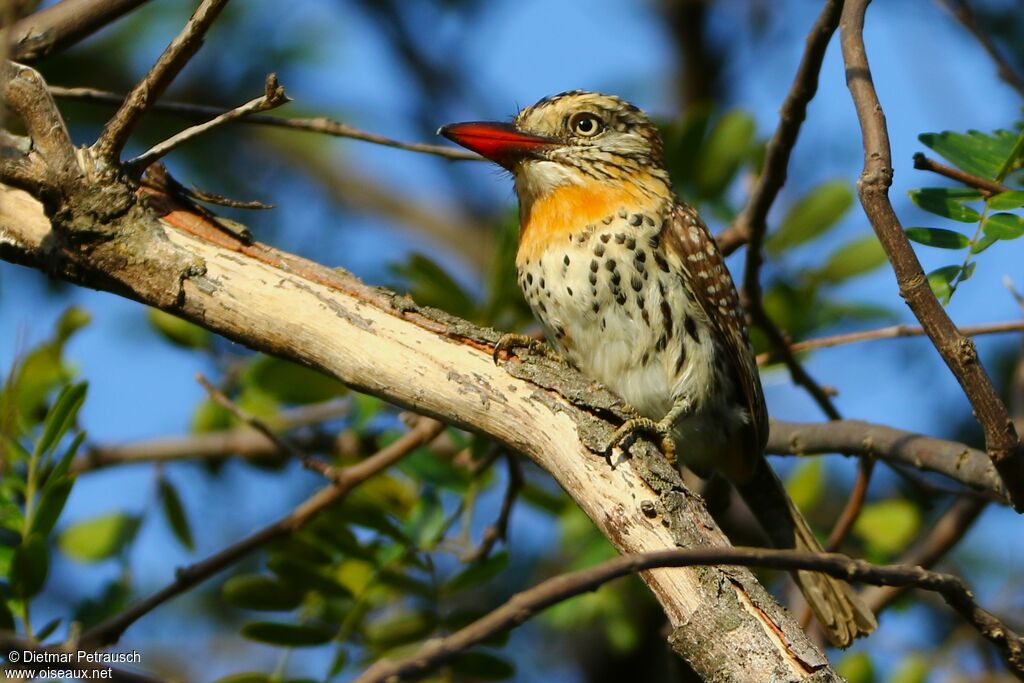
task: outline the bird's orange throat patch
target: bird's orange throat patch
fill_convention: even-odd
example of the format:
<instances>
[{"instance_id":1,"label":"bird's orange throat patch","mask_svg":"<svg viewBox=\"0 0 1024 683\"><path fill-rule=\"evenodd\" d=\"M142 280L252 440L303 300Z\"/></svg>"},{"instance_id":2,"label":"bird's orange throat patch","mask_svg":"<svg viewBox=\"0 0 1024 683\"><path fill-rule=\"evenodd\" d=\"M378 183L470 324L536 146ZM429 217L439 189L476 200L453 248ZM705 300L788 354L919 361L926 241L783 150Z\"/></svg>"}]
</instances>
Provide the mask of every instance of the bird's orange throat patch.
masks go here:
<instances>
[{"instance_id":1,"label":"bird's orange throat patch","mask_svg":"<svg viewBox=\"0 0 1024 683\"><path fill-rule=\"evenodd\" d=\"M596 181L580 185L564 185L536 198L520 198L520 240L516 263L535 262L549 247L565 244L571 236L591 225L618 213L620 209L630 212L644 211L663 203L664 199L645 191L641 186L621 183L613 185Z\"/></svg>"}]
</instances>

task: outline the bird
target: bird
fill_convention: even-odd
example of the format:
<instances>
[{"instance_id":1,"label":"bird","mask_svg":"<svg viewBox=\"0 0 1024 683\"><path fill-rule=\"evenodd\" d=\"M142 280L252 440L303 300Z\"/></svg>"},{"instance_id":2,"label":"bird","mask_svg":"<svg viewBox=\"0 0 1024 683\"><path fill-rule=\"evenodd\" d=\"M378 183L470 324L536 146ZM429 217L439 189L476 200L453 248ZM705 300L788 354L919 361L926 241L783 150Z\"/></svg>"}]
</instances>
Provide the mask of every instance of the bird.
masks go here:
<instances>
[{"instance_id":1,"label":"bird","mask_svg":"<svg viewBox=\"0 0 1024 683\"><path fill-rule=\"evenodd\" d=\"M665 452L702 477L719 471L736 487L775 547L822 553L822 546L765 458L768 414L744 314L734 282L713 237L696 210L675 196L658 128L641 109L613 95L577 90L550 96L518 112L510 122L473 121L442 126L438 133L494 162L512 174L519 203L520 234L516 258L518 285L557 354L585 375L607 386L637 413L616 432L613 445L644 431L662 436ZM878 627L874 615L847 583L820 573L797 571L793 576L832 645L844 647ZM539 342L532 338L508 334L499 342L495 358L502 348Z\"/></svg>"}]
</instances>

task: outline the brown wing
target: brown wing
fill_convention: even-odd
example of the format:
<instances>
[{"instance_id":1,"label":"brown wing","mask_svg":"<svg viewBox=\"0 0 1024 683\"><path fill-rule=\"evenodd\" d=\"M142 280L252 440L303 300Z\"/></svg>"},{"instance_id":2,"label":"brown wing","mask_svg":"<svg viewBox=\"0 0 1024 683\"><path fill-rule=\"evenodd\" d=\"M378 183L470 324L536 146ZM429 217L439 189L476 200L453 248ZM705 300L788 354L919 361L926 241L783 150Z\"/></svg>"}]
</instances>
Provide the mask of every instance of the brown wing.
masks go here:
<instances>
[{"instance_id":1,"label":"brown wing","mask_svg":"<svg viewBox=\"0 0 1024 683\"><path fill-rule=\"evenodd\" d=\"M683 266L689 287L695 296L696 302L704 311L723 351L734 380L738 385L736 395L744 401L751 418L749 428L744 435L746 463L751 466L762 453L768 436L768 421L763 392L753 352L750 344L745 318L734 283L710 232L695 210L678 201L667 217L663 229L664 244L667 250L674 252Z\"/></svg>"}]
</instances>

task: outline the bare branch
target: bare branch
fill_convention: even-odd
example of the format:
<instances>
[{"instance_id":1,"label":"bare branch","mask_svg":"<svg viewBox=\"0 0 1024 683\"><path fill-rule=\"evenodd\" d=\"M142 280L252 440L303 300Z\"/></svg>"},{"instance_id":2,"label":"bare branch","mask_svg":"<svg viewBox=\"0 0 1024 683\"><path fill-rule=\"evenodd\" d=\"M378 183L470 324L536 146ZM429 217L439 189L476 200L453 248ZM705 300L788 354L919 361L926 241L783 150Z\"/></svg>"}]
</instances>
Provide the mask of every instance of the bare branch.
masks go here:
<instances>
[{"instance_id":1,"label":"bare branch","mask_svg":"<svg viewBox=\"0 0 1024 683\"><path fill-rule=\"evenodd\" d=\"M99 648L116 643L128 627L159 606L235 563L250 553L272 541L295 533L327 507L341 500L358 485L396 463L418 447L431 441L445 428L442 422L421 417L405 435L360 463L340 470L335 483L317 492L289 514L236 543L199 562L177 570L174 581L150 596L130 606L122 612L91 628L83 633L80 641L82 648Z\"/></svg>"},{"instance_id":2,"label":"bare branch","mask_svg":"<svg viewBox=\"0 0 1024 683\"><path fill-rule=\"evenodd\" d=\"M959 332L932 292L920 263L887 196L892 179L891 153L884 114L873 85L863 39L863 27L868 0L847 0L841 22L842 48L848 84L860 122L864 143L864 170L858 182L858 189L863 207L893 267L903 297L965 392L984 431L987 451L1002 478L1011 501L1018 512L1024 512L1024 449L1005 405L1001 400L979 359L973 342Z\"/></svg>"},{"instance_id":3,"label":"bare branch","mask_svg":"<svg viewBox=\"0 0 1024 683\"><path fill-rule=\"evenodd\" d=\"M870 455L864 455L859 458L857 475L854 485L847 502L836 521L825 545L825 549L830 552L837 551L853 527L863 507L868 491L874 467L875 461Z\"/></svg>"},{"instance_id":4,"label":"bare branch","mask_svg":"<svg viewBox=\"0 0 1024 683\"><path fill-rule=\"evenodd\" d=\"M128 94L118 110L106 125L93 149L97 156L111 166L115 165L128 139L143 115L162 94L180 71L203 44L203 37L229 0L202 0L185 27L168 46L151 69Z\"/></svg>"},{"instance_id":5,"label":"bare branch","mask_svg":"<svg viewBox=\"0 0 1024 683\"><path fill-rule=\"evenodd\" d=\"M766 450L771 455L804 455L826 453L835 453L873 457L893 463L942 474L974 490L994 496L996 501L1007 502L1008 498L1002 481L986 454L961 443L943 440L885 426L854 420L841 420L822 423L804 423L773 421Z\"/></svg>"},{"instance_id":6,"label":"bare branch","mask_svg":"<svg viewBox=\"0 0 1024 683\"><path fill-rule=\"evenodd\" d=\"M506 460L508 481L498 517L495 522L486 528L480 543L475 547L461 556L460 560L465 563L473 563L487 557L498 540L505 540L507 536L508 525L515 501L523 485L523 476L521 467L515 455L506 451L504 455Z\"/></svg>"},{"instance_id":7,"label":"bare branch","mask_svg":"<svg viewBox=\"0 0 1024 683\"><path fill-rule=\"evenodd\" d=\"M183 144L219 126L245 117L249 115L273 109L291 101L285 94L284 88L279 85L276 74L269 74L266 79L264 95L254 99L236 108L221 114L203 123L190 127L159 143L125 164L130 173L140 173L154 162Z\"/></svg>"},{"instance_id":8,"label":"bare branch","mask_svg":"<svg viewBox=\"0 0 1024 683\"><path fill-rule=\"evenodd\" d=\"M102 468L126 464L171 462L181 460L223 458L234 456L256 458L287 454L273 441L254 428L244 427L213 432L147 440L116 445L97 446L89 449L72 463L69 472L79 474ZM314 425L343 416L349 412L348 403L341 401L330 401L290 410L264 422L272 431L285 432L305 426ZM324 438L314 438L310 444L300 438L291 441L301 449L325 447ZM338 439L331 437L333 444Z\"/></svg>"},{"instance_id":9,"label":"bare branch","mask_svg":"<svg viewBox=\"0 0 1024 683\"><path fill-rule=\"evenodd\" d=\"M795 353L822 348L827 348L866 341L921 336L926 334L923 327L899 324L879 329L828 336L794 343L790 345L790 350ZM958 327L960 334L971 337L992 334L1024 331L1024 320L1018 320ZM763 365L778 362L780 357L775 350L757 355L757 363Z\"/></svg>"},{"instance_id":10,"label":"bare branch","mask_svg":"<svg viewBox=\"0 0 1024 683\"><path fill-rule=\"evenodd\" d=\"M942 3L976 39L996 65L998 76L1005 82L1016 90L1024 98L1024 80L1015 71L999 51L988 35L981 28L978 24L974 14L966 0L941 0Z\"/></svg>"},{"instance_id":11,"label":"bare branch","mask_svg":"<svg viewBox=\"0 0 1024 683\"><path fill-rule=\"evenodd\" d=\"M829 419L837 419L841 417L828 394L810 375L788 349L789 342L764 309L760 281L760 269L763 262L763 243L767 230L767 214L786 180L788 163L809 103L817 90L819 73L827 46L838 24L842 5L841 0L827 0L823 9L807 37L804 54L795 77L780 113L780 122L767 147L764 168L745 207L734 222L731 229L743 236L748 244L742 290L743 303L754 324L762 330L787 366L794 382L805 388Z\"/></svg>"},{"instance_id":12,"label":"bare branch","mask_svg":"<svg viewBox=\"0 0 1024 683\"><path fill-rule=\"evenodd\" d=\"M63 0L58 3L20 20L11 27L9 33L9 55L15 62L30 63L64 49L84 39L149 0Z\"/></svg>"},{"instance_id":13,"label":"bare branch","mask_svg":"<svg viewBox=\"0 0 1024 683\"><path fill-rule=\"evenodd\" d=\"M354 683L376 683L421 676L437 666L494 635L522 624L538 612L572 597L595 590L608 581L658 567L726 565L751 566L784 570L812 570L843 579L888 586L911 587L936 592L982 636L997 648L1012 673L1024 679L1024 640L992 614L977 605L970 590L963 580L953 575L929 571L912 565L880 566L838 554L815 554L802 551L747 548L713 548L709 549L680 549L621 556L588 569L554 577L515 595L503 605L449 636L428 641L417 652L401 660L379 660L355 679Z\"/></svg>"},{"instance_id":14,"label":"bare branch","mask_svg":"<svg viewBox=\"0 0 1024 683\"><path fill-rule=\"evenodd\" d=\"M429 154L455 160L483 161L483 157L471 152L446 146L420 143L410 143L367 132L347 124L324 117L306 118L289 118L257 114L234 120L233 123L250 124L284 128L300 131L353 139L403 150ZM50 86L50 90L54 97L99 104L118 105L124 100L124 96L106 91L88 88L69 88ZM153 103L150 109L180 116L189 120L200 120L223 113L222 109L211 106L168 101Z\"/></svg>"},{"instance_id":15,"label":"bare branch","mask_svg":"<svg viewBox=\"0 0 1024 683\"><path fill-rule=\"evenodd\" d=\"M973 175L959 169L937 162L919 151L913 155L914 168L920 170L927 170L957 181L963 184L977 189L988 196L1010 191L1010 188L1000 183Z\"/></svg>"}]
</instances>

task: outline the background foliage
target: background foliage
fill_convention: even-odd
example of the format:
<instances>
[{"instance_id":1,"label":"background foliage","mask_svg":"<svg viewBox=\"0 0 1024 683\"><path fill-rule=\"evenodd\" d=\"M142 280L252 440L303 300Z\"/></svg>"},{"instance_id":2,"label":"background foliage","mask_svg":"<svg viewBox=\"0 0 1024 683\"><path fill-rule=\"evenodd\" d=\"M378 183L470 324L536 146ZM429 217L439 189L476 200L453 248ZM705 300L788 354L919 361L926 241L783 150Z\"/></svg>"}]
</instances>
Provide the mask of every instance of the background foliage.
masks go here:
<instances>
[{"instance_id":1,"label":"background foliage","mask_svg":"<svg viewBox=\"0 0 1024 683\"><path fill-rule=\"evenodd\" d=\"M153 437L234 429L238 421L191 380L201 370L247 411L280 426L327 402L333 417L289 432L296 443L338 464L350 463L395 439L402 429L392 408L297 366L249 352L168 315L47 280L37 273L0 264L0 360L10 369L0 400L5 459L0 487L0 628L18 624L39 638L66 636L73 622L88 628L171 580L175 566L202 558L291 509L321 483L287 457L213 458L73 471L76 452ZM546 94L578 87L614 91L658 116L677 192L719 229L734 217L755 174L817 2L559 3L462 0L305 0L284 13L272 2L231 4L168 97L231 107L258 94L265 74L275 70L296 101L283 113L325 115L396 137L429 139L438 125L454 120L502 117ZM590 566L614 551L543 473L475 437L448 429L443 438L367 483L305 528L147 617L126 634L119 647L141 651L146 669L185 680L347 680L371 661L467 623L512 593L558 572ZM270 212L223 211L252 227L258 238L411 293L416 300L501 329L531 329L513 274L516 222L507 181L476 165L252 125L220 130L173 155L167 163L178 179L221 194L276 204ZM897 167L895 198L937 292L962 324L1018 317L1021 310L1000 279L1021 285L1022 192L988 197L912 168L911 154L925 150L970 173L1019 187L1020 103L969 36L936 5L888 3L873 8L867 36L882 99L888 109ZM909 320L879 246L853 199L860 149L834 44L781 200L772 215L764 282L767 311L795 339ZM560 605L533 623L462 656L435 680L668 680L685 675L662 643L662 615L637 580L626 580ZM805 359L814 376L838 389L843 414L980 444L965 400L927 342L912 340L819 351ZM838 658L843 673L856 683L1000 679L998 660L939 605L912 597L884 616L879 634ZM126 91L188 16L189 4L155 0L80 46L39 65L49 83ZM1010 622L1024 612L1024 552L1013 513L992 506L947 562ZM930 485L883 470L845 550L879 562L891 561L927 527L949 500ZM795 499L824 533L842 507L854 466L839 457L779 462ZM1010 2L976 3L980 19L1019 72L1024 72L1023 20ZM817 421L822 416L777 367L762 368L773 416ZM517 477L523 478L506 541L480 554L479 541ZM61 104L77 141L94 138L110 109L72 101ZM1017 340L981 341L984 360L999 381L1007 384L1021 351ZM153 114L134 141L139 150L183 125L172 116Z\"/></svg>"}]
</instances>

